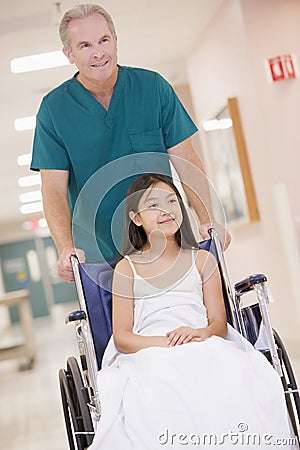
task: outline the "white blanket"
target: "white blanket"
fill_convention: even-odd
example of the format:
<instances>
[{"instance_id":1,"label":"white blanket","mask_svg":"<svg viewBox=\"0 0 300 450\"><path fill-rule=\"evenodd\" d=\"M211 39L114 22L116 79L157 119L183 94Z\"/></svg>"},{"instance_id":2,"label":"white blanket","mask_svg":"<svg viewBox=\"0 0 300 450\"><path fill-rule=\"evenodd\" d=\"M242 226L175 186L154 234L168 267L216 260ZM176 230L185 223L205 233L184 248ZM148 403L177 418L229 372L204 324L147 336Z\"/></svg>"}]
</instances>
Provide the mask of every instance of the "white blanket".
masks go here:
<instances>
[{"instance_id":1,"label":"white blanket","mask_svg":"<svg viewBox=\"0 0 300 450\"><path fill-rule=\"evenodd\" d=\"M117 352L112 338L105 353L102 370L98 373L98 386L102 408L102 415L90 450L117 450L210 449L216 447L222 449L268 449L272 448L291 449L297 447L287 444L291 434L284 396L280 378L265 357L229 326L227 340L214 336L205 341L186 344L169 348L146 348L134 354L121 354ZM144 335L163 335L181 325L193 327L205 327L207 323L206 311L202 298L201 280L197 271L193 269L171 289L161 292L139 277L135 278L135 290L136 298L134 306L134 333Z\"/></svg>"},{"instance_id":2,"label":"white blanket","mask_svg":"<svg viewBox=\"0 0 300 450\"><path fill-rule=\"evenodd\" d=\"M106 367L98 373L98 384L102 407L102 415L91 450L148 450L193 448L210 449L214 447L225 449L252 449L274 448L275 442L287 442L290 432L281 382L274 370L264 357L257 350L247 351L239 349L236 344L218 337L213 337L203 342L187 344L170 348L148 348L133 354L119 356L112 367ZM281 446L285 449L297 448L290 445Z\"/></svg>"}]
</instances>

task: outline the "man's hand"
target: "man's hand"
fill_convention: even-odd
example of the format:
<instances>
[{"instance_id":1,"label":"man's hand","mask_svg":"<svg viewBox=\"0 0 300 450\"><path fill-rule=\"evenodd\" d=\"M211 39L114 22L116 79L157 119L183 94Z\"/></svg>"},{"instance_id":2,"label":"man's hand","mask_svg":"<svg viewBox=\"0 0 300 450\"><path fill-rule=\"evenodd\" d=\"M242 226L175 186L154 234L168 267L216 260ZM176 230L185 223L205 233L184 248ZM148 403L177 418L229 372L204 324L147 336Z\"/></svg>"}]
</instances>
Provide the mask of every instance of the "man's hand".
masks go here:
<instances>
[{"instance_id":1,"label":"man's hand","mask_svg":"<svg viewBox=\"0 0 300 450\"><path fill-rule=\"evenodd\" d=\"M199 225L199 231L203 239L210 239L210 236L208 232L209 229L213 228L217 231L222 247L223 251L227 249L230 244L231 240L231 236L228 230L222 226L216 223L208 223L204 224Z\"/></svg>"},{"instance_id":2,"label":"man's hand","mask_svg":"<svg viewBox=\"0 0 300 450\"><path fill-rule=\"evenodd\" d=\"M85 262L85 256L84 251L80 249L67 247L63 249L59 257L58 263L57 266L57 272L60 277L66 282L70 282L74 281L74 277L72 267L71 260L71 256L73 255L77 256L78 260L82 263Z\"/></svg>"}]
</instances>

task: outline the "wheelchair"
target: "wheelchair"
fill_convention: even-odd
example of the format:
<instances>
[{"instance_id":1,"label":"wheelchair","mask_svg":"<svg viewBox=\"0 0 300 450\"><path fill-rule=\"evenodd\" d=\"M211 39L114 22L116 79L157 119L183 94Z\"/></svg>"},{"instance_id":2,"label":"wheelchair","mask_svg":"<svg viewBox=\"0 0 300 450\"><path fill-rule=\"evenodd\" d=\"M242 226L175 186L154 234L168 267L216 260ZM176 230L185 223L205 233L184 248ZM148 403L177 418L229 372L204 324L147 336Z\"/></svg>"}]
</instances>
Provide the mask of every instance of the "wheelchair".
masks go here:
<instances>
[{"instance_id":1,"label":"wheelchair","mask_svg":"<svg viewBox=\"0 0 300 450\"><path fill-rule=\"evenodd\" d=\"M79 358L72 356L67 359L66 368L59 371L59 381L63 413L65 421L66 431L70 450L83 450L91 446L101 415L101 403L97 387L96 377L101 365L103 355L108 342L112 334L112 325L111 320L112 310L111 291L113 271L117 261L80 264L75 256L71 256L80 309L70 313L66 319L66 323L74 323L79 352ZM228 322L250 342L261 351L273 366L281 378L291 425L296 438L299 442L300 399L296 381L288 355L283 343L276 331L272 328L267 306L270 300L266 276L262 274L251 275L231 287L221 246L216 230L210 229L210 239L200 243L199 248L209 251L213 254L217 261L222 281L223 294ZM243 296L252 290L256 295L256 302L248 306L244 306ZM261 338L261 329L265 330L263 344L257 345Z\"/></svg>"}]
</instances>

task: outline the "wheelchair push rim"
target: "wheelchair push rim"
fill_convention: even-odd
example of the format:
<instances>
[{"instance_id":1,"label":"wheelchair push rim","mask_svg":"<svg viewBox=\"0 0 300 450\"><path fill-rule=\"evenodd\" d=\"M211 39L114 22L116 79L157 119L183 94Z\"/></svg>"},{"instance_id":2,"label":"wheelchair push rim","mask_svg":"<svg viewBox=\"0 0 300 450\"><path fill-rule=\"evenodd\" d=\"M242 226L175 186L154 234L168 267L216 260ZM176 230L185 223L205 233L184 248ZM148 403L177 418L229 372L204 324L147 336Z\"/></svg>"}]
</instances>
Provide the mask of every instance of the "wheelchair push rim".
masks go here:
<instances>
[{"instance_id":1,"label":"wheelchair push rim","mask_svg":"<svg viewBox=\"0 0 300 450\"><path fill-rule=\"evenodd\" d=\"M88 406L89 400L87 390L84 385L80 369L77 361L75 357L70 357L67 361L67 370L60 369L59 374L59 380L63 410L68 440L70 450L84 450L92 443L94 436L94 429L90 411Z\"/></svg>"},{"instance_id":2,"label":"wheelchair push rim","mask_svg":"<svg viewBox=\"0 0 300 450\"><path fill-rule=\"evenodd\" d=\"M277 346L280 351L283 374L281 378L282 383L285 394L286 402L293 430L299 441L300 412L300 401L298 388L296 380L291 363L290 362L288 354L284 345L278 333L273 329L274 336L275 340Z\"/></svg>"}]
</instances>

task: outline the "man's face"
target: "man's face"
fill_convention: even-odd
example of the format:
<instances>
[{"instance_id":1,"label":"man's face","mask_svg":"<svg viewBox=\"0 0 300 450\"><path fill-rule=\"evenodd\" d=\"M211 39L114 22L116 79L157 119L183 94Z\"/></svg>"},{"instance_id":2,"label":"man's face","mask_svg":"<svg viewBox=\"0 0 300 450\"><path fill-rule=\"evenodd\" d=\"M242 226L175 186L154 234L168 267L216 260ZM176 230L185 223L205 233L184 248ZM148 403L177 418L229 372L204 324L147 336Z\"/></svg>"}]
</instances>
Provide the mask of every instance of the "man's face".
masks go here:
<instances>
[{"instance_id":1,"label":"man's face","mask_svg":"<svg viewBox=\"0 0 300 450\"><path fill-rule=\"evenodd\" d=\"M80 74L81 79L90 82L106 82L116 73L117 67L117 41L110 31L106 21L103 16L96 14L84 18L71 21L68 28L71 50L63 49L71 64L75 64Z\"/></svg>"}]
</instances>

